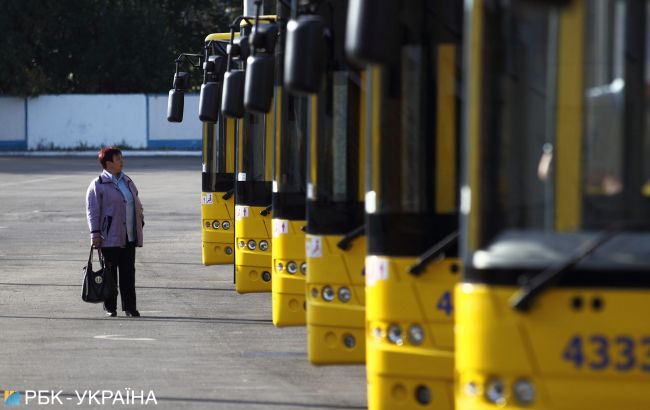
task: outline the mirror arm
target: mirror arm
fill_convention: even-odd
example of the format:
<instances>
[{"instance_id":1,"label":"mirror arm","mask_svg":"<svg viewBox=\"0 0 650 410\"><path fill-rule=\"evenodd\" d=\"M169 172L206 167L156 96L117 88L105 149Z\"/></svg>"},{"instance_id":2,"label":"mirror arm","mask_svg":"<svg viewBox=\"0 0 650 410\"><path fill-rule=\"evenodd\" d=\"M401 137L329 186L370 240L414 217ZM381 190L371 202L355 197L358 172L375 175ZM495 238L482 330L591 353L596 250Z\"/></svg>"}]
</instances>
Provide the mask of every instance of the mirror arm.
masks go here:
<instances>
[{"instance_id":1,"label":"mirror arm","mask_svg":"<svg viewBox=\"0 0 650 410\"><path fill-rule=\"evenodd\" d=\"M204 56L205 68L203 71L203 84L206 84L208 80L208 72L207 68L208 66L207 62L208 62L209 51L209 47L207 45L204 49Z\"/></svg>"},{"instance_id":2,"label":"mirror arm","mask_svg":"<svg viewBox=\"0 0 650 410\"><path fill-rule=\"evenodd\" d=\"M231 49L234 43L235 31L234 25L232 25L230 31L230 37L229 46ZM231 71L232 59L232 55L229 51L227 54L227 60L226 71L229 72Z\"/></svg>"},{"instance_id":3,"label":"mirror arm","mask_svg":"<svg viewBox=\"0 0 650 410\"><path fill-rule=\"evenodd\" d=\"M179 64L184 62L191 66L195 68L201 68L201 64L203 57L204 56L200 54L188 53L181 53L177 58L175 61L177 68ZM198 59L198 63L193 62L191 58L192 57L197 57Z\"/></svg>"},{"instance_id":4,"label":"mirror arm","mask_svg":"<svg viewBox=\"0 0 650 410\"><path fill-rule=\"evenodd\" d=\"M223 56L227 56L227 51L224 45L218 42L215 42L214 44L221 52Z\"/></svg>"},{"instance_id":5,"label":"mirror arm","mask_svg":"<svg viewBox=\"0 0 650 410\"><path fill-rule=\"evenodd\" d=\"M258 33L260 16L262 4L262 0L255 0L256 12L254 27L255 32ZM253 47L253 51L252 55L256 55L257 53L256 47Z\"/></svg>"}]
</instances>

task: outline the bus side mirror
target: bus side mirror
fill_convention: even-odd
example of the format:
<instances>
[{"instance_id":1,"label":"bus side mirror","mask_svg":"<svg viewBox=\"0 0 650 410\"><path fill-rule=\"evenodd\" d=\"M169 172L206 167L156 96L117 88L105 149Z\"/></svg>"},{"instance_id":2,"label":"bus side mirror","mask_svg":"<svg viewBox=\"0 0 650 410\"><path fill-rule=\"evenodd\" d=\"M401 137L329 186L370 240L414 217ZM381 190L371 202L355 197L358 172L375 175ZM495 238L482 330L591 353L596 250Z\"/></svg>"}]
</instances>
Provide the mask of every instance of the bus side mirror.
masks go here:
<instances>
[{"instance_id":1,"label":"bus side mirror","mask_svg":"<svg viewBox=\"0 0 650 410\"><path fill-rule=\"evenodd\" d=\"M204 122L216 123L218 119L221 106L221 80L225 67L225 58L217 55L212 55L207 58L203 65L204 75L204 84L201 85L199 104L199 119Z\"/></svg>"},{"instance_id":2,"label":"bus side mirror","mask_svg":"<svg viewBox=\"0 0 650 410\"><path fill-rule=\"evenodd\" d=\"M225 116L233 118L243 118L245 113L244 110L244 96L245 74L243 70L236 70L224 73L224 80L222 97L221 110Z\"/></svg>"},{"instance_id":3,"label":"bus side mirror","mask_svg":"<svg viewBox=\"0 0 650 410\"><path fill-rule=\"evenodd\" d=\"M246 72L244 96L244 105L247 110L259 113L268 113L271 109L273 97L274 79L274 55L259 54L248 58Z\"/></svg>"},{"instance_id":4,"label":"bus side mirror","mask_svg":"<svg viewBox=\"0 0 650 410\"><path fill-rule=\"evenodd\" d=\"M241 36L237 37L233 40L234 42L233 47L236 52L232 53L233 57L239 57L242 61L246 61L246 60L250 54L249 36Z\"/></svg>"},{"instance_id":5,"label":"bus side mirror","mask_svg":"<svg viewBox=\"0 0 650 410\"><path fill-rule=\"evenodd\" d=\"M168 96L167 117L168 122L174 122L178 123L182 122L183 118L184 104L184 91L175 89L171 89Z\"/></svg>"},{"instance_id":6,"label":"bus side mirror","mask_svg":"<svg viewBox=\"0 0 650 410\"><path fill-rule=\"evenodd\" d=\"M311 94L318 93L321 87L321 83L324 66L325 41L324 36L324 27L320 16L304 15L294 20L289 21L287 25L284 67L284 85L290 91L297 94L307 93Z\"/></svg>"},{"instance_id":7,"label":"bus side mirror","mask_svg":"<svg viewBox=\"0 0 650 410\"><path fill-rule=\"evenodd\" d=\"M189 74L186 72L176 72L174 78L173 89L169 90L167 112L167 120L170 122L175 122L179 123L183 121L184 101L184 91L189 88Z\"/></svg>"},{"instance_id":8,"label":"bus side mirror","mask_svg":"<svg viewBox=\"0 0 650 410\"><path fill-rule=\"evenodd\" d=\"M399 55L399 2L392 0L349 0L348 8L345 45L346 55L351 61L361 65L372 64L388 64L397 62Z\"/></svg>"},{"instance_id":9,"label":"bus side mirror","mask_svg":"<svg viewBox=\"0 0 650 410\"><path fill-rule=\"evenodd\" d=\"M221 106L221 85L216 82L207 82L201 86L199 104L199 119L204 122L216 123L217 122Z\"/></svg>"}]
</instances>

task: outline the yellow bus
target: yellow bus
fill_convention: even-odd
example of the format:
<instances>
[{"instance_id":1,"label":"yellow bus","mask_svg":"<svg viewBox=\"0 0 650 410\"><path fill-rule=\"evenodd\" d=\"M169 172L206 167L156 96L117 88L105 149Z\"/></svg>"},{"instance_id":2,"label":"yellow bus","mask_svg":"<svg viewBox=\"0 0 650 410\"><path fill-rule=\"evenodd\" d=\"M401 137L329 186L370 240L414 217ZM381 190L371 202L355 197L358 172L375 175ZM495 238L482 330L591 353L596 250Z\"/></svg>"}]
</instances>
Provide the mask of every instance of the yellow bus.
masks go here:
<instances>
[{"instance_id":1,"label":"yellow bus","mask_svg":"<svg viewBox=\"0 0 650 410\"><path fill-rule=\"evenodd\" d=\"M649 182L648 76L649 1L610 1L586 0L502 2L475 0L467 2L467 82L461 210L463 277L456 290L457 409L650 409L650 324L642 314L649 306L650 265L648 261L650 217Z\"/></svg>"},{"instance_id":2,"label":"yellow bus","mask_svg":"<svg viewBox=\"0 0 650 410\"><path fill-rule=\"evenodd\" d=\"M366 248L363 211L365 147L363 113L362 74L349 65L345 57L343 44L347 9L347 0L333 0L318 9L320 14L312 14L308 6L296 11L297 17L288 23L284 85L292 92L310 94L309 103L307 158L307 213L306 244L307 272L306 277L308 358L312 364L332 364L363 363L365 359L365 323L364 259Z\"/></svg>"},{"instance_id":3,"label":"yellow bus","mask_svg":"<svg viewBox=\"0 0 650 410\"><path fill-rule=\"evenodd\" d=\"M273 147L272 143L273 115L249 112L244 109L244 78L246 71L246 62L250 54L249 40L255 18L243 17L235 20L231 28L231 45L227 71L224 76L224 86L222 110L225 115L237 118L236 134L235 229L235 285L237 293L271 292L271 217L272 163ZM275 16L260 17L269 24L275 24ZM235 38L234 31L237 27L241 29L240 37Z\"/></svg>"},{"instance_id":4,"label":"yellow bus","mask_svg":"<svg viewBox=\"0 0 650 410\"><path fill-rule=\"evenodd\" d=\"M273 260L272 300L273 322L275 326L303 326L306 322L305 279L307 268L305 253L306 197L306 158L308 102L306 97L297 96L287 93L282 85L286 31L286 21L289 15L290 8L278 2L279 40L276 47L275 62L275 120L274 139L275 151L273 173L273 215L272 228L273 244L272 248Z\"/></svg>"},{"instance_id":5,"label":"yellow bus","mask_svg":"<svg viewBox=\"0 0 650 410\"><path fill-rule=\"evenodd\" d=\"M453 1L440 2L414 1L404 3L351 0L346 48L352 60L368 63L368 141L369 151L365 205L367 215L368 255L366 259L366 348L369 409L453 409L453 317L454 311L453 288L460 278L460 265L457 252L458 222L459 95L462 25L462 3ZM376 47L385 43L387 50ZM385 23L377 26L377 19Z\"/></svg>"},{"instance_id":6,"label":"yellow bus","mask_svg":"<svg viewBox=\"0 0 650 410\"><path fill-rule=\"evenodd\" d=\"M203 122L202 187L201 204L202 238L202 261L204 265L234 264L234 185L235 141L235 120L226 118L219 111L216 123L210 122ZM218 55L225 58L227 45L230 37L229 33L216 33L206 36L205 45L209 55ZM219 79L221 84L223 77L222 71ZM219 94L218 101L222 98Z\"/></svg>"}]
</instances>

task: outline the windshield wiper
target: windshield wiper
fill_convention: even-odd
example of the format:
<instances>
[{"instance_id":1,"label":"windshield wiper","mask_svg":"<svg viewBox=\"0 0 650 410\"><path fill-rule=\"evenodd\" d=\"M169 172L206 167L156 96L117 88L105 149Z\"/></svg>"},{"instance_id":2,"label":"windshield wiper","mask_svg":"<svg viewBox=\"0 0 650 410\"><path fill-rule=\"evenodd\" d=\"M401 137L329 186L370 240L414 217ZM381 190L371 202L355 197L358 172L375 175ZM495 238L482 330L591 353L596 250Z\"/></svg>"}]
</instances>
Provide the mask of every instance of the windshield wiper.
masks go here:
<instances>
[{"instance_id":1,"label":"windshield wiper","mask_svg":"<svg viewBox=\"0 0 650 410\"><path fill-rule=\"evenodd\" d=\"M409 269L409 273L416 276L421 274L429 263L442 255L452 246L457 242L459 235L458 229L439 241L430 248L423 254L419 256L415 264Z\"/></svg>"},{"instance_id":2,"label":"windshield wiper","mask_svg":"<svg viewBox=\"0 0 650 410\"><path fill-rule=\"evenodd\" d=\"M558 281L581 261L590 255L602 246L612 238L617 235L619 231L608 231L585 243L576 250L575 254L562 263L556 266L548 268L532 278L515 293L511 299L510 303L512 308L524 312L530 309L535 299L549 287Z\"/></svg>"},{"instance_id":3,"label":"windshield wiper","mask_svg":"<svg viewBox=\"0 0 650 410\"><path fill-rule=\"evenodd\" d=\"M338 247L343 250L348 250L350 247L352 242L357 238L361 236L365 233L365 225L362 225L347 233L344 238L340 240L337 244Z\"/></svg>"},{"instance_id":4,"label":"windshield wiper","mask_svg":"<svg viewBox=\"0 0 650 410\"><path fill-rule=\"evenodd\" d=\"M234 194L234 189L229 189L222 197L222 199L227 200Z\"/></svg>"},{"instance_id":5,"label":"windshield wiper","mask_svg":"<svg viewBox=\"0 0 650 410\"><path fill-rule=\"evenodd\" d=\"M269 215L272 209L272 205L273 204L269 205L260 212L260 214L261 216L265 216Z\"/></svg>"}]
</instances>

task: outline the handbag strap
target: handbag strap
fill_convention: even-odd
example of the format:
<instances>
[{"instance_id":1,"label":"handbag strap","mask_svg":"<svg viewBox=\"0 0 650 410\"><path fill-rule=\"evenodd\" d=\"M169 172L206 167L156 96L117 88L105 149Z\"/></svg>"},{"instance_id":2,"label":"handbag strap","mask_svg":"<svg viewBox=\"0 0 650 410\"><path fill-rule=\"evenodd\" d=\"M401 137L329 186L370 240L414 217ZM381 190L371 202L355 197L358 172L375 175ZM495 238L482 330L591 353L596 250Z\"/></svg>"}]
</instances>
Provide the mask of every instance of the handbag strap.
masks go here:
<instances>
[{"instance_id":1,"label":"handbag strap","mask_svg":"<svg viewBox=\"0 0 650 410\"><path fill-rule=\"evenodd\" d=\"M91 245L90 252L88 262L88 267L89 265L91 272L92 270L92 264L93 250L97 249L98 255L98 257L102 271L105 267L105 264L104 257L102 253L100 248L95 248Z\"/></svg>"}]
</instances>

